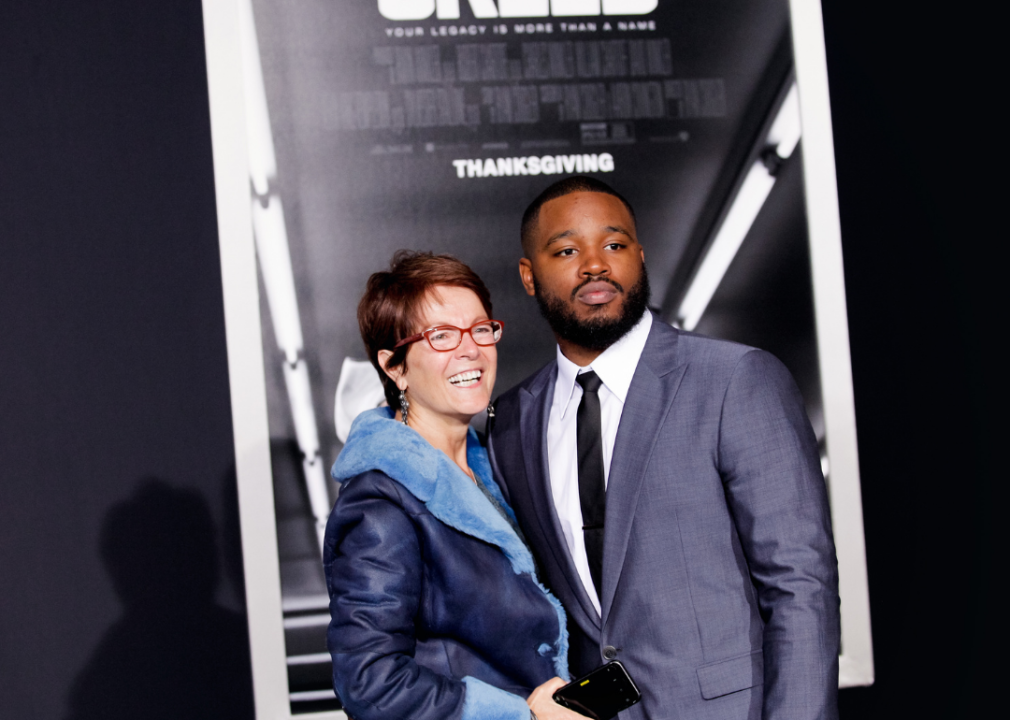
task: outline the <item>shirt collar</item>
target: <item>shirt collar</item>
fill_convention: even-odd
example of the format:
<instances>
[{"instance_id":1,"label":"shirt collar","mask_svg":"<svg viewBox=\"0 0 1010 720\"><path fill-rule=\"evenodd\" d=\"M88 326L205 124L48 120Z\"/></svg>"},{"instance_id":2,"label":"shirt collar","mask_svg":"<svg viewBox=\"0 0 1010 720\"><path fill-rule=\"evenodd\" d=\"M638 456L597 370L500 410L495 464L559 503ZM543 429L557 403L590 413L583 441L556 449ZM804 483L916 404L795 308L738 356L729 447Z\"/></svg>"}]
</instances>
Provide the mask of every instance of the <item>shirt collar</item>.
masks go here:
<instances>
[{"instance_id":1,"label":"shirt collar","mask_svg":"<svg viewBox=\"0 0 1010 720\"><path fill-rule=\"evenodd\" d=\"M554 396L554 403L561 412L562 420L565 416L573 394L577 375L582 371L594 370L608 390L624 404L636 368L647 341L653 320L651 311L647 310L633 328L609 347L588 366L583 369L564 356L559 345L556 350L558 372Z\"/></svg>"}]
</instances>

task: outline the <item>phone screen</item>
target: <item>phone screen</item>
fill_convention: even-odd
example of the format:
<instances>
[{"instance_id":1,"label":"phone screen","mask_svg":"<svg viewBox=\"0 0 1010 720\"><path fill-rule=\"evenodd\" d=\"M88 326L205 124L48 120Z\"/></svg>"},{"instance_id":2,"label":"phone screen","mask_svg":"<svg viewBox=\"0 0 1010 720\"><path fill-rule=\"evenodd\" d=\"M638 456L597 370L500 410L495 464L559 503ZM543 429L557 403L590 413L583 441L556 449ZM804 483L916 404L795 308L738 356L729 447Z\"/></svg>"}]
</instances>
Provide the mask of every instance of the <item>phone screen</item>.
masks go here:
<instances>
[{"instance_id":1,"label":"phone screen","mask_svg":"<svg viewBox=\"0 0 1010 720\"><path fill-rule=\"evenodd\" d=\"M559 689L553 696L556 702L574 711L596 720L611 720L621 711L639 702L642 696L624 667L619 661L613 661L601 667Z\"/></svg>"}]
</instances>

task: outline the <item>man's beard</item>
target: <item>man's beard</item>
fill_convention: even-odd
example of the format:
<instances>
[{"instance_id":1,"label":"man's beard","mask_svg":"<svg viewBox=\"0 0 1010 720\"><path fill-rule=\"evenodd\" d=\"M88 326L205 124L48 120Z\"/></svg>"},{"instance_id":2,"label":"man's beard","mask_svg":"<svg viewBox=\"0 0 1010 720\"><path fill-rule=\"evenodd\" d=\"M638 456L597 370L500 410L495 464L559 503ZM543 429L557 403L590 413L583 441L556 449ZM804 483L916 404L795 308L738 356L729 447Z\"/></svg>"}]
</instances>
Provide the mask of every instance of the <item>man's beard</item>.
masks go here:
<instances>
[{"instance_id":1,"label":"man's beard","mask_svg":"<svg viewBox=\"0 0 1010 720\"><path fill-rule=\"evenodd\" d=\"M534 277L535 296L541 313L557 336L568 342L588 350L602 352L622 337L636 325L647 309L650 296L650 288L646 269L643 264L639 281L625 294L621 315L612 319L602 317L580 320L573 310L562 299L543 290ZM602 280L611 284L623 295L625 291L620 284L605 277L589 277L573 290L571 295L572 301L580 289L590 282Z\"/></svg>"}]
</instances>

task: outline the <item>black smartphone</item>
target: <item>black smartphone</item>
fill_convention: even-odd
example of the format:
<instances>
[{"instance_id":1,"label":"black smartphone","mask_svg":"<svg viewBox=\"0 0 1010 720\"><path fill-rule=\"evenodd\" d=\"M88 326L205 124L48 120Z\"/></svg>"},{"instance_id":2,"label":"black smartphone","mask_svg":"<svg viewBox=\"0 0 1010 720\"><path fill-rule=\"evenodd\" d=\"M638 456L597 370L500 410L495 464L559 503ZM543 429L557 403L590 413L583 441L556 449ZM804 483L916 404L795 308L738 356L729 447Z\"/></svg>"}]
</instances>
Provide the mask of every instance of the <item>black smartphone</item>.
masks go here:
<instances>
[{"instance_id":1,"label":"black smartphone","mask_svg":"<svg viewBox=\"0 0 1010 720\"><path fill-rule=\"evenodd\" d=\"M611 720L621 711L639 702L642 696L624 666L618 661L614 660L596 669L556 691L553 698L557 703L594 720Z\"/></svg>"}]
</instances>

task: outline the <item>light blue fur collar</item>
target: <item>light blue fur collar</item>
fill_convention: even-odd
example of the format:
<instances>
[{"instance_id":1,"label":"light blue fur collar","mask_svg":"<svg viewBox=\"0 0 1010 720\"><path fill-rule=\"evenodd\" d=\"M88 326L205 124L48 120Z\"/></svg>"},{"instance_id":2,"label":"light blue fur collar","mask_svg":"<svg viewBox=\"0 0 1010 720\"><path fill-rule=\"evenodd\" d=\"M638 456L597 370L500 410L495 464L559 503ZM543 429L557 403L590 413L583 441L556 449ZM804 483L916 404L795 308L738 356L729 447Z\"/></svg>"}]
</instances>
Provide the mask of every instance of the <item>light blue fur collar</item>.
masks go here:
<instances>
[{"instance_id":1,"label":"light blue fur collar","mask_svg":"<svg viewBox=\"0 0 1010 720\"><path fill-rule=\"evenodd\" d=\"M332 469L332 478L342 483L369 470L379 470L398 482L426 506L430 513L444 523L464 533L500 547L509 559L516 574L534 572L533 560L529 550L468 476L443 452L436 449L414 430L393 419L390 408L378 408L361 413L354 421L347 442ZM467 439L467 462L479 479L514 520L514 516L493 479L486 452L479 442L474 430L470 427Z\"/></svg>"},{"instance_id":2,"label":"light blue fur collar","mask_svg":"<svg viewBox=\"0 0 1010 720\"><path fill-rule=\"evenodd\" d=\"M560 627L554 666L560 678L568 678L567 661L568 640L565 614L558 601L537 580L532 555L524 543L473 482L445 453L436 449L414 430L393 419L393 410L383 407L361 413L353 422L347 441L331 471L332 477L342 484L365 472L377 469L395 480L425 505L429 512L440 521L461 532L499 547L509 560L515 574L529 573L541 588L557 611ZM470 427L467 438L467 461L470 468L514 522L515 517L493 478L486 451L481 445L474 430Z\"/></svg>"}]
</instances>

